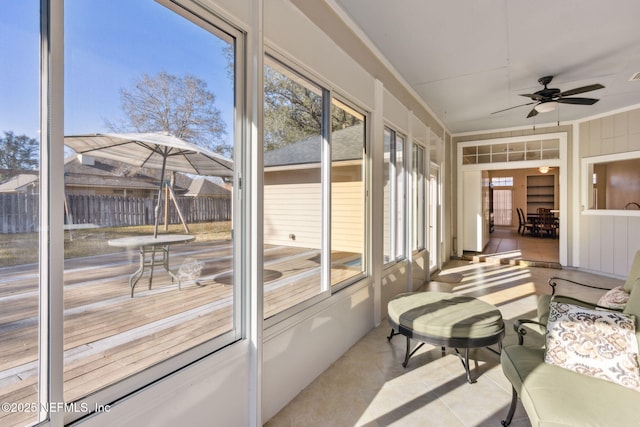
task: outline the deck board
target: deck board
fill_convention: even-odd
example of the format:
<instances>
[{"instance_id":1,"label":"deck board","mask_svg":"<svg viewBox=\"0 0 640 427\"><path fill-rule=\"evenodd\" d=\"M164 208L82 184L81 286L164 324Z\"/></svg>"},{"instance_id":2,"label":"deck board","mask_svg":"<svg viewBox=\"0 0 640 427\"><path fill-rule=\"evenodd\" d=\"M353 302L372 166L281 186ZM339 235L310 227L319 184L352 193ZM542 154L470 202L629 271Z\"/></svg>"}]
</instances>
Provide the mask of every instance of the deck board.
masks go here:
<instances>
[{"instance_id":1,"label":"deck board","mask_svg":"<svg viewBox=\"0 0 640 427\"><path fill-rule=\"evenodd\" d=\"M152 288L148 290L148 274L142 276L135 289L134 299L130 297L129 277L138 267L138 255L129 251L65 261L64 290L64 400L70 402L232 330L233 315L232 246L229 242L207 243L192 243L172 247L171 266L174 273L185 260L201 262L200 276L183 280L181 290L161 267L154 271ZM0 400L8 402L36 402L38 366L38 279L32 267L0 268L0 386ZM321 291L320 278L319 251L314 249L276 246L266 246L264 252L264 310L266 318L315 296ZM332 283L358 274L360 269L339 267L332 269ZM29 414L14 414L0 413L0 425L11 424L30 419Z\"/></svg>"}]
</instances>

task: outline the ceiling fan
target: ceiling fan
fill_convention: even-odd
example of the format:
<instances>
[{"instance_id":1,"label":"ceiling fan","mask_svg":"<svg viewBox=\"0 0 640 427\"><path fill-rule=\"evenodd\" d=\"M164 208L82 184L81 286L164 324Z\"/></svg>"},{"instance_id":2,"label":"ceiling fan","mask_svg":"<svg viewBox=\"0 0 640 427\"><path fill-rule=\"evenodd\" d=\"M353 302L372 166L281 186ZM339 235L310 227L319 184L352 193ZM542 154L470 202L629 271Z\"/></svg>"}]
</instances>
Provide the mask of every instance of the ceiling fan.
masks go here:
<instances>
[{"instance_id":1,"label":"ceiling fan","mask_svg":"<svg viewBox=\"0 0 640 427\"><path fill-rule=\"evenodd\" d=\"M552 80L554 76L546 76L538 79L538 81L544 88L532 94L519 94L522 96L531 98L532 102L527 103L508 108L490 113L493 114L528 105L535 105L526 118L534 117L539 113L552 111L556 108L558 103L581 105L594 105L599 99L578 97L568 98L570 96L604 88L602 84L593 84L565 91L555 88L548 88L547 86Z\"/></svg>"}]
</instances>

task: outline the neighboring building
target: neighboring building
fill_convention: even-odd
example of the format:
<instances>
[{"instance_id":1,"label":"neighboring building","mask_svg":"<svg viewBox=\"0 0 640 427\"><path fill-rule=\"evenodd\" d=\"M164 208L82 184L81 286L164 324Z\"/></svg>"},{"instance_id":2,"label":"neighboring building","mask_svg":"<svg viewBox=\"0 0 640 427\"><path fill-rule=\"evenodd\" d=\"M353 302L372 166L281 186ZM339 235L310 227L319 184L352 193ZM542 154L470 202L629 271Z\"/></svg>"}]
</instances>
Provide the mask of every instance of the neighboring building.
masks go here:
<instances>
[{"instance_id":1,"label":"neighboring building","mask_svg":"<svg viewBox=\"0 0 640 427\"><path fill-rule=\"evenodd\" d=\"M68 157L65 161L65 195L101 195L108 196L153 197L157 195L160 182L160 170L136 167L122 162L88 156L76 155ZM11 178L0 184L0 193L38 193L38 170L31 173L24 172ZM175 176L176 183L174 189L177 195L184 195L192 184L192 178L177 172ZM170 173L166 173L166 179L170 179Z\"/></svg>"},{"instance_id":2,"label":"neighboring building","mask_svg":"<svg viewBox=\"0 0 640 427\"><path fill-rule=\"evenodd\" d=\"M38 182L38 173L21 173L10 178L6 181L0 184L0 194L12 193L37 194Z\"/></svg>"},{"instance_id":3,"label":"neighboring building","mask_svg":"<svg viewBox=\"0 0 640 427\"><path fill-rule=\"evenodd\" d=\"M277 149L265 152L264 157L265 170L264 179L264 240L266 244L284 245L313 248L320 248L322 230L319 214L322 209L319 195L321 191L320 151L321 141L318 135ZM364 125L358 124L332 133L332 172L332 210L341 214L332 216L332 249L348 252L361 253L364 229L363 220L363 185Z\"/></svg>"},{"instance_id":4,"label":"neighboring building","mask_svg":"<svg viewBox=\"0 0 640 427\"><path fill-rule=\"evenodd\" d=\"M160 182L160 170L133 166L126 163L100 158L83 155L74 155L65 161L65 189L67 195L101 195L139 197L153 197L157 194ZM182 174L176 174L176 185L174 189L177 195L184 193L192 180ZM170 174L167 173L165 179L169 179Z\"/></svg>"},{"instance_id":5,"label":"neighboring building","mask_svg":"<svg viewBox=\"0 0 640 427\"><path fill-rule=\"evenodd\" d=\"M206 178L199 177L192 180L184 195L190 197L202 197L225 198L230 198L232 194L230 190Z\"/></svg>"}]
</instances>

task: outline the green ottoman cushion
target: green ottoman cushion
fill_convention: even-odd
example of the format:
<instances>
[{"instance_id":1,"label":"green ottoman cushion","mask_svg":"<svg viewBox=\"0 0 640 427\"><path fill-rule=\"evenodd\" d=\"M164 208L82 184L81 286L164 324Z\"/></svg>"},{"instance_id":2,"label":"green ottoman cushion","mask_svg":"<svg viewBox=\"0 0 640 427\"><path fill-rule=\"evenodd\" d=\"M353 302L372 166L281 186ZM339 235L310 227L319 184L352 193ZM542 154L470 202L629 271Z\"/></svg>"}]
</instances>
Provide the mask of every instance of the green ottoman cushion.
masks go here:
<instances>
[{"instance_id":1,"label":"green ottoman cushion","mask_svg":"<svg viewBox=\"0 0 640 427\"><path fill-rule=\"evenodd\" d=\"M446 339L459 338L470 340L492 337L504 330L504 323L500 312L495 306L472 297L440 292L419 292L400 294L388 303L388 318L394 323L419 335Z\"/></svg>"}]
</instances>

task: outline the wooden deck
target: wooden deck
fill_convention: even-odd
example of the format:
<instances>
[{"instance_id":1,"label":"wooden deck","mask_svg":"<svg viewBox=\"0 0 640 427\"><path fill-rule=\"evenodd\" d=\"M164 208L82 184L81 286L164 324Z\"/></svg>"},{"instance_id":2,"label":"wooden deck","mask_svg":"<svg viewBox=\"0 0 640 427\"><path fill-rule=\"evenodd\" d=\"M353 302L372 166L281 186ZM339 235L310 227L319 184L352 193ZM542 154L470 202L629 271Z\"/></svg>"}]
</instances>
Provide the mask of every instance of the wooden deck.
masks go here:
<instances>
[{"instance_id":1,"label":"wooden deck","mask_svg":"<svg viewBox=\"0 0 640 427\"><path fill-rule=\"evenodd\" d=\"M155 270L152 289L148 289L148 274L142 277L135 290L135 297L131 299L128 280L138 265L138 254L127 252L68 260L65 265L64 302L64 397L66 402L71 402L190 348L229 331L232 326L232 248L229 241L211 243L193 243L173 246L170 261L174 273L182 265L199 264L202 268L198 277L183 279L181 290L160 267ZM0 402L37 403L38 353L38 284L34 265L0 269ZM319 250L286 247L264 247L265 318L320 293ZM0 425L13 425L35 419L35 414L0 412ZM360 265L351 268L342 265L332 271L332 284L359 273ZM337 254L342 259L351 254Z\"/></svg>"}]
</instances>

